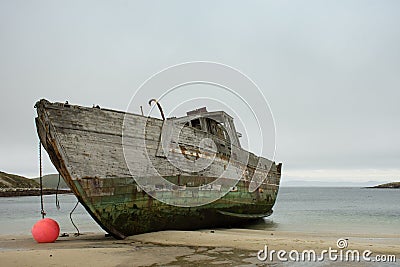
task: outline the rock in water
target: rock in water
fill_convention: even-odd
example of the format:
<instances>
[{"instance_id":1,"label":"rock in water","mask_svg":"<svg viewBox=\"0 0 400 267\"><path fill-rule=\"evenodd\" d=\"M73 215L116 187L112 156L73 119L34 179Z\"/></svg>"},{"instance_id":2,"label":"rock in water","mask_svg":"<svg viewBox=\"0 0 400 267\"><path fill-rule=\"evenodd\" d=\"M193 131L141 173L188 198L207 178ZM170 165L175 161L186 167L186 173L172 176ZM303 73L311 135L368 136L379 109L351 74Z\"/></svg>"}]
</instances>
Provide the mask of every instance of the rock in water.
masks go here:
<instances>
[{"instance_id":1,"label":"rock in water","mask_svg":"<svg viewBox=\"0 0 400 267\"><path fill-rule=\"evenodd\" d=\"M33 226L31 231L32 233L33 238L39 243L51 243L55 241L58 238L60 230L58 223L54 220L49 218L45 218L40 220Z\"/></svg>"}]
</instances>

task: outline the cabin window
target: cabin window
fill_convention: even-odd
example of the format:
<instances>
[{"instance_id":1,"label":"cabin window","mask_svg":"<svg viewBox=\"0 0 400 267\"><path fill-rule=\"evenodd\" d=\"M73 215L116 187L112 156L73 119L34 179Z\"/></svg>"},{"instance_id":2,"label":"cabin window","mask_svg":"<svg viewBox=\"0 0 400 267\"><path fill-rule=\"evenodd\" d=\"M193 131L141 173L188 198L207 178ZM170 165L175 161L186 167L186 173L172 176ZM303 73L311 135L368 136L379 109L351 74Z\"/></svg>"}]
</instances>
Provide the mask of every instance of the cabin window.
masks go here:
<instances>
[{"instance_id":1,"label":"cabin window","mask_svg":"<svg viewBox=\"0 0 400 267\"><path fill-rule=\"evenodd\" d=\"M208 132L214 135L216 134L216 122L212 120L208 119L207 120L207 124Z\"/></svg>"},{"instance_id":2,"label":"cabin window","mask_svg":"<svg viewBox=\"0 0 400 267\"><path fill-rule=\"evenodd\" d=\"M208 132L216 136L221 139L226 139L224 126L216 121L211 119L207 119L209 118L206 119L207 123Z\"/></svg>"},{"instance_id":3,"label":"cabin window","mask_svg":"<svg viewBox=\"0 0 400 267\"><path fill-rule=\"evenodd\" d=\"M195 119L191 121L192 128L193 127L201 130L201 126L200 121L199 119Z\"/></svg>"},{"instance_id":4,"label":"cabin window","mask_svg":"<svg viewBox=\"0 0 400 267\"><path fill-rule=\"evenodd\" d=\"M216 134L219 138L224 139L226 139L225 132L225 130L223 126L219 124L217 124L216 127Z\"/></svg>"}]
</instances>

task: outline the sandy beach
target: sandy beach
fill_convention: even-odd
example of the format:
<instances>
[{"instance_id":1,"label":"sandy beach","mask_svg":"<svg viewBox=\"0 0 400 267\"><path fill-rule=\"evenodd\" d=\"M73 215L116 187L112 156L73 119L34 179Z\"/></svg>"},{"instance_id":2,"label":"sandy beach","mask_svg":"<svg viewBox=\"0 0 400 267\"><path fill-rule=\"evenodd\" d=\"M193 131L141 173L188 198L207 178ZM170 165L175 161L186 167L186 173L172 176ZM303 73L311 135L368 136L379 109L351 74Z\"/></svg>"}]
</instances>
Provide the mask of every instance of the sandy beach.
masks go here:
<instances>
[{"instance_id":1,"label":"sandy beach","mask_svg":"<svg viewBox=\"0 0 400 267\"><path fill-rule=\"evenodd\" d=\"M256 266L266 264L257 259L257 252L268 245L269 249L279 250L283 249L287 251L294 250L300 251L311 249L319 252L330 247L337 249L336 243L338 238L346 238L348 242L348 249L363 251L368 250L374 252L372 256L380 254L400 256L400 234L386 235L371 235L353 234L339 235L335 233L308 233L256 230L232 229L218 229L214 230L184 231L165 231L145 234L129 237L124 240L117 240L111 237L106 237L101 233L85 233L80 236L59 237L55 243L47 244L38 244L29 236L0 236L0 261L3 266L185 266L189 265L200 266ZM336 263L325 262L324 266Z\"/></svg>"}]
</instances>

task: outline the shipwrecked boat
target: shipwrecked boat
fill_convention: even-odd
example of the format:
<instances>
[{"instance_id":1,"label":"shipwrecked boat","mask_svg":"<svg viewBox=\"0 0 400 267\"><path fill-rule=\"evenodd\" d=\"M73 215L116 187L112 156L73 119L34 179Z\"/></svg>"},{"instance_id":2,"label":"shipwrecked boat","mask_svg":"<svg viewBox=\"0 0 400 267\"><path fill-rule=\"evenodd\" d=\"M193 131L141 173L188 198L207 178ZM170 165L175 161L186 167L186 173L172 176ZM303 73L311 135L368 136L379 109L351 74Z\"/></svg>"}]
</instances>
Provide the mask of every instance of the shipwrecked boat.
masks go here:
<instances>
[{"instance_id":1,"label":"shipwrecked boat","mask_svg":"<svg viewBox=\"0 0 400 267\"><path fill-rule=\"evenodd\" d=\"M117 238L148 232L170 229L182 230L229 226L270 215L278 193L282 165L256 155L241 148L239 137L234 125L233 118L223 111L209 112L204 108L189 112L183 117L162 119L96 107L85 107L63 103L52 103L43 99L36 103L37 116L35 120L39 137L52 162L83 206L98 224L106 231Z\"/></svg>"}]
</instances>

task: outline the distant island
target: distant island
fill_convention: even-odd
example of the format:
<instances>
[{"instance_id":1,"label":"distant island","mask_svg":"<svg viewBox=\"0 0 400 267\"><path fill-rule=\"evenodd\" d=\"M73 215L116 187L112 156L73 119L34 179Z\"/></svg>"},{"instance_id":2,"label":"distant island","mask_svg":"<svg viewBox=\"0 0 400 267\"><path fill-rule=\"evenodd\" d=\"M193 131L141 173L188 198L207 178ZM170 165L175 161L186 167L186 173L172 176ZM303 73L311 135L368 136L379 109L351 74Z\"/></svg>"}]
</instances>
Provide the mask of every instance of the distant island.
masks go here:
<instances>
[{"instance_id":1,"label":"distant island","mask_svg":"<svg viewBox=\"0 0 400 267\"><path fill-rule=\"evenodd\" d=\"M369 188L387 188L400 189L400 182L390 182L392 183L387 183L383 184L370 187L366 187Z\"/></svg>"},{"instance_id":2,"label":"distant island","mask_svg":"<svg viewBox=\"0 0 400 267\"><path fill-rule=\"evenodd\" d=\"M0 197L26 196L40 196L40 185L37 179L31 179L21 176L7 173L0 171ZM44 177L43 178L43 194L46 195L58 193L61 194L67 193L71 193L71 191L65 184L63 179L61 179L59 188L57 191L58 175L49 175ZM53 187L55 178L57 181ZM61 180L63 183L62 185Z\"/></svg>"}]
</instances>

